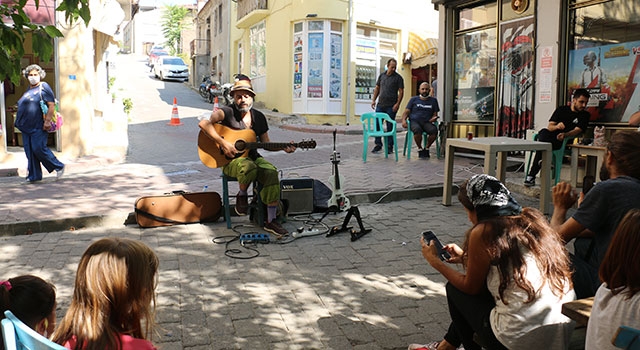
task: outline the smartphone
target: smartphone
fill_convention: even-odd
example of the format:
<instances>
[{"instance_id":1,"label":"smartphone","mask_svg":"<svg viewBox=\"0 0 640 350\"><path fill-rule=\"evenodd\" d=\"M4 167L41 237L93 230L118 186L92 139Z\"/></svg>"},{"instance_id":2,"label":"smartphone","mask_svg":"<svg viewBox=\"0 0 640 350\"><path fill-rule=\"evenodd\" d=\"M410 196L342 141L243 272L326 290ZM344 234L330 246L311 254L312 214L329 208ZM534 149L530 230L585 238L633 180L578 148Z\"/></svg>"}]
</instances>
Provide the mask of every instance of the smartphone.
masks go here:
<instances>
[{"instance_id":1,"label":"smartphone","mask_svg":"<svg viewBox=\"0 0 640 350\"><path fill-rule=\"evenodd\" d=\"M443 245L441 243L432 231L428 230L430 231L426 231L422 232L424 239L427 243L431 241L435 243L438 253L439 256L442 261L446 261L450 259L451 257L449 253L443 249Z\"/></svg>"},{"instance_id":2,"label":"smartphone","mask_svg":"<svg viewBox=\"0 0 640 350\"><path fill-rule=\"evenodd\" d=\"M586 175L588 176L584 176L583 181L583 192L585 196L591 189L595 184L595 177L590 175Z\"/></svg>"}]
</instances>

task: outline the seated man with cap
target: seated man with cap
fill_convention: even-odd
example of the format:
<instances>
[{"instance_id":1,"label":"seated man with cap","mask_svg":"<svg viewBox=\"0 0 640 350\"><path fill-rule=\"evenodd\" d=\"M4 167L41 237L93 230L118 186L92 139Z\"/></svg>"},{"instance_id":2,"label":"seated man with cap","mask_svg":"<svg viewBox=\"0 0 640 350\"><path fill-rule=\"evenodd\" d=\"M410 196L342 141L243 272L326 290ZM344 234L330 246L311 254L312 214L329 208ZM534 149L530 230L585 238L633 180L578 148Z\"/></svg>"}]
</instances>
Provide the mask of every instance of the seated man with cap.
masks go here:
<instances>
[{"instance_id":1,"label":"seated man with cap","mask_svg":"<svg viewBox=\"0 0 640 350\"><path fill-rule=\"evenodd\" d=\"M265 115L261 112L252 108L255 94L252 88L251 81L246 75L238 74L235 82L230 92L233 102L230 107L223 106L212 112L210 118L200 121L199 126L205 133L219 145L226 156L233 160L223 167L224 174L238 179L239 191L236 197L235 211L240 215L246 215L248 210L248 199L247 192L251 183L255 180L262 184L262 189L259 194L262 202L267 204L267 218L264 224L264 230L278 236L285 236L288 232L275 220L278 201L280 197L280 188L277 168L266 160L254 149L250 150L247 157L234 158L239 153L234 144L221 137L212 125L218 123L235 130L251 129L255 132L258 142L270 142L268 132L269 128ZM282 150L290 154L296 150L292 144L285 147L276 149L269 148L270 151L278 151Z\"/></svg>"}]
</instances>

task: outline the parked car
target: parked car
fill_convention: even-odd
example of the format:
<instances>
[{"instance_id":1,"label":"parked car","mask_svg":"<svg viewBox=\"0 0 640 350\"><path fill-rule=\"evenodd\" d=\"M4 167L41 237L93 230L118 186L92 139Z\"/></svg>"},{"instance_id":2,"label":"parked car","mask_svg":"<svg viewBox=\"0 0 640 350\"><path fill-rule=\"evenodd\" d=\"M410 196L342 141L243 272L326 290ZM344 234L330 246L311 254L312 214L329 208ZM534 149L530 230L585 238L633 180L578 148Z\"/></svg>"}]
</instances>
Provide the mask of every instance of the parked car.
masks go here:
<instances>
[{"instance_id":1,"label":"parked car","mask_svg":"<svg viewBox=\"0 0 640 350\"><path fill-rule=\"evenodd\" d=\"M152 68L156 61L158 57L163 56L168 56L169 54L166 50L162 49L152 49L149 53L149 55L147 65Z\"/></svg>"},{"instance_id":2,"label":"parked car","mask_svg":"<svg viewBox=\"0 0 640 350\"><path fill-rule=\"evenodd\" d=\"M153 67L153 72L156 77L162 80L168 79L183 80L183 81L187 80L189 75L189 71L188 67L182 59L182 58L175 56L159 56Z\"/></svg>"}]
</instances>

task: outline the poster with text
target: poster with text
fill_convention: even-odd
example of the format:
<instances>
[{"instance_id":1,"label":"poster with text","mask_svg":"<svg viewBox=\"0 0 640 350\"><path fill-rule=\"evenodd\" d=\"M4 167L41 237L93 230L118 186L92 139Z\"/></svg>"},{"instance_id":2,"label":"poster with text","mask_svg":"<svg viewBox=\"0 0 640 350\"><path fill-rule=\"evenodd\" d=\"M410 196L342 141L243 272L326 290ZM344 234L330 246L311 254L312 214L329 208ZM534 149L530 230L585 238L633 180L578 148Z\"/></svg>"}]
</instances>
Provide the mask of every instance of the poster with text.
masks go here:
<instances>
[{"instance_id":1,"label":"poster with text","mask_svg":"<svg viewBox=\"0 0 640 350\"><path fill-rule=\"evenodd\" d=\"M576 88L585 88L592 94L586 109L591 113L591 121L618 123L628 123L630 115L640 110L640 89L636 88L640 80L640 41L602 45L598 43L589 41L582 41L577 49L569 51L569 79L568 84L570 96Z\"/></svg>"},{"instance_id":2,"label":"poster with text","mask_svg":"<svg viewBox=\"0 0 640 350\"><path fill-rule=\"evenodd\" d=\"M293 66L293 98L297 99L301 98L302 90L302 69L303 49L303 45L302 34L295 34L294 36L293 49L294 47Z\"/></svg>"},{"instance_id":3,"label":"poster with text","mask_svg":"<svg viewBox=\"0 0 640 350\"><path fill-rule=\"evenodd\" d=\"M331 35L330 70L329 93L329 98L341 98L341 88L342 66L341 62L342 58L342 35L340 34L332 33Z\"/></svg>"},{"instance_id":4,"label":"poster with text","mask_svg":"<svg viewBox=\"0 0 640 350\"><path fill-rule=\"evenodd\" d=\"M533 114L532 109L534 97L533 89L535 76L534 69L534 18L529 18L503 23L500 29L500 76L501 80L499 97L498 122L496 132L496 136L507 136L515 138L524 139L526 135L526 130L533 128Z\"/></svg>"},{"instance_id":5,"label":"poster with text","mask_svg":"<svg viewBox=\"0 0 640 350\"><path fill-rule=\"evenodd\" d=\"M323 46L324 48L323 39L323 33L310 33L308 36L308 76L307 97L312 98L323 98Z\"/></svg>"},{"instance_id":6,"label":"poster with text","mask_svg":"<svg viewBox=\"0 0 640 350\"><path fill-rule=\"evenodd\" d=\"M494 115L494 87L479 87L477 88L454 89L455 98L454 99L454 119L460 121L493 121Z\"/></svg>"}]
</instances>

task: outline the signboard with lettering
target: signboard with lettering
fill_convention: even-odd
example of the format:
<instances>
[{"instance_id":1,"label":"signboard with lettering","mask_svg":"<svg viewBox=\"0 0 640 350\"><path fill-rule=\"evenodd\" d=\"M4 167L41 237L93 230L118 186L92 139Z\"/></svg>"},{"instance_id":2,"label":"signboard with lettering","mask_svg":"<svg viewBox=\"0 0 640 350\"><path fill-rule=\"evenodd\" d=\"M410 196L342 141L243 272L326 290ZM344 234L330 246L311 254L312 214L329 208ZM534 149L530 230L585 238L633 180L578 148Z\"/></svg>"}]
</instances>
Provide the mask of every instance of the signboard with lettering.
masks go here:
<instances>
[{"instance_id":1,"label":"signboard with lettering","mask_svg":"<svg viewBox=\"0 0 640 350\"><path fill-rule=\"evenodd\" d=\"M586 88L591 94L587 109L591 115L591 121L619 123L627 123L631 115L640 110L640 89L636 88L640 80L640 41L602 45L596 42L586 41L580 43L578 49L569 52L569 76L568 85L571 93L578 88Z\"/></svg>"}]
</instances>

